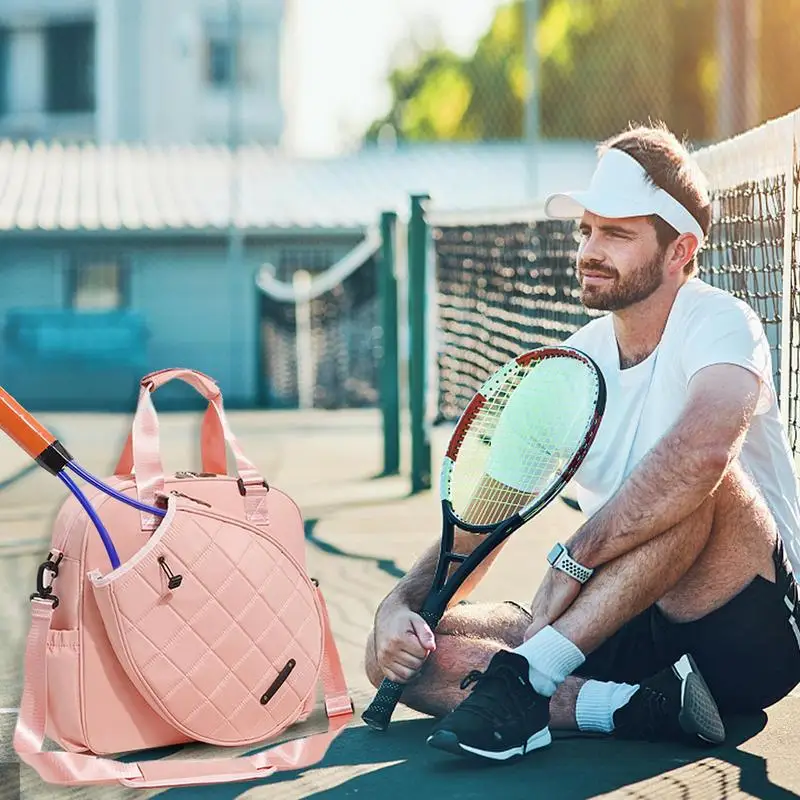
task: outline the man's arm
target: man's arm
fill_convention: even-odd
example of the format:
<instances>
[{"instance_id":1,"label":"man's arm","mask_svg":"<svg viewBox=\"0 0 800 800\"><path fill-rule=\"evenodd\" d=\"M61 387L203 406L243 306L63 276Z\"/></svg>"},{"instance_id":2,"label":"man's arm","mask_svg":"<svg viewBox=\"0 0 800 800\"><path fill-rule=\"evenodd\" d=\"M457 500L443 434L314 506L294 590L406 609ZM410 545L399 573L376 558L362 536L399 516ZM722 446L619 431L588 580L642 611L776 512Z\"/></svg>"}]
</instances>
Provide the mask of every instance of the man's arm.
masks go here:
<instances>
[{"instance_id":1,"label":"man's arm","mask_svg":"<svg viewBox=\"0 0 800 800\"><path fill-rule=\"evenodd\" d=\"M472 494L472 498L466 509L455 509L458 514L460 510L465 522L476 525L496 523L508 517L533 499L534 494L518 490L484 475ZM418 613L431 586L439 558L440 545L439 540L428 548L379 606L379 614L382 609L403 607ZM465 580L447 606L452 606L469 595L482 579L508 540L505 540L486 557ZM456 528L454 536L454 552L469 555L483 539L483 535L467 533ZM460 565L456 563L449 568L451 573Z\"/></svg>"},{"instance_id":2,"label":"man's arm","mask_svg":"<svg viewBox=\"0 0 800 800\"><path fill-rule=\"evenodd\" d=\"M613 497L572 536L567 545L574 559L588 567L595 568L618 557L666 531L695 511L718 486L730 464L738 455L759 398L760 379L748 370L734 364L717 364L700 370L692 379L687 403L676 423L641 461Z\"/></svg>"}]
</instances>

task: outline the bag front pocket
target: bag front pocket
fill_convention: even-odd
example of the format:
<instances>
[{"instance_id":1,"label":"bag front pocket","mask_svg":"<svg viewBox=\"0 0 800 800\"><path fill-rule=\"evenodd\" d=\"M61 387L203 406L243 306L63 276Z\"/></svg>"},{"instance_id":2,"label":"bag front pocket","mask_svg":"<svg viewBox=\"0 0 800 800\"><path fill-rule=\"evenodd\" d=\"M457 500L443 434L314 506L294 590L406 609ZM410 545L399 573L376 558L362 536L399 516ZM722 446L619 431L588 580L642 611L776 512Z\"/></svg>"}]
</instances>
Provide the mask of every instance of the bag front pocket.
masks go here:
<instances>
[{"instance_id":1,"label":"bag front pocket","mask_svg":"<svg viewBox=\"0 0 800 800\"><path fill-rule=\"evenodd\" d=\"M170 724L193 739L220 745L242 745L260 742L282 731L296 720L317 683L322 662L323 626L315 589L299 565L278 542L246 523L211 512L198 511L183 504L172 507L146 546L130 560L103 578L95 570L89 576L109 640L123 668L147 702Z\"/></svg>"}]
</instances>

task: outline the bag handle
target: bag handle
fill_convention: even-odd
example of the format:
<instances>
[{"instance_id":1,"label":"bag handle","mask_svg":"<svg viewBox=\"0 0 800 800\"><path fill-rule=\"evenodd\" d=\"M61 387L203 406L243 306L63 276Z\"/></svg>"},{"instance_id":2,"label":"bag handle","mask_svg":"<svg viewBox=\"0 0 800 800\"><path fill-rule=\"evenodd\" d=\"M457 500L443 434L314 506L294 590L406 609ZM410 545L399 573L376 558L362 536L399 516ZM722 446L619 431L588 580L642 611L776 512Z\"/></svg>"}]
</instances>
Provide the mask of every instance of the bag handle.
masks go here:
<instances>
[{"instance_id":1,"label":"bag handle","mask_svg":"<svg viewBox=\"0 0 800 800\"><path fill-rule=\"evenodd\" d=\"M203 466L206 471L227 474L225 442L233 454L244 500L246 519L254 525L267 522L266 504L267 484L255 466L244 454L228 423L223 406L221 391L213 379L195 370L173 368L151 373L141 379L139 398L131 432L114 474L127 474L134 471L138 501L148 505L155 505L156 494L164 491L164 472L160 454L158 417L150 395L164 384L174 379L182 380L197 390L209 403L203 422L202 440L204 459L208 453L209 462ZM142 511L140 515L142 531L155 530L160 520L155 515Z\"/></svg>"},{"instance_id":2,"label":"bag handle","mask_svg":"<svg viewBox=\"0 0 800 800\"><path fill-rule=\"evenodd\" d=\"M354 709L347 688L337 648L332 634L326 605L321 591L317 588L324 628L324 657L322 671L326 711L330 721L328 731L284 743L268 750L248 756L207 760L197 759L124 763L97 756L71 752L42 750L47 722L47 677L46 646L53 613L52 600L34 597L31 602L32 620L25 653L25 685L14 737L14 748L21 760L34 768L43 780L54 784L77 785L118 783L133 788L161 788L264 779L275 773L312 766L323 758L331 743L352 720Z\"/></svg>"},{"instance_id":3,"label":"bag handle","mask_svg":"<svg viewBox=\"0 0 800 800\"><path fill-rule=\"evenodd\" d=\"M212 378L196 370L173 368L150 373L140 380L140 388L149 384L151 393L170 381L177 379L182 380L195 389L209 402L202 421L201 434L201 460L203 472L225 474L227 470L227 462L224 437L218 414L212 405L211 398L221 394L217 384ZM126 442L113 474L118 475L128 475L134 472L134 462L132 446L132 432L129 432Z\"/></svg>"}]
</instances>

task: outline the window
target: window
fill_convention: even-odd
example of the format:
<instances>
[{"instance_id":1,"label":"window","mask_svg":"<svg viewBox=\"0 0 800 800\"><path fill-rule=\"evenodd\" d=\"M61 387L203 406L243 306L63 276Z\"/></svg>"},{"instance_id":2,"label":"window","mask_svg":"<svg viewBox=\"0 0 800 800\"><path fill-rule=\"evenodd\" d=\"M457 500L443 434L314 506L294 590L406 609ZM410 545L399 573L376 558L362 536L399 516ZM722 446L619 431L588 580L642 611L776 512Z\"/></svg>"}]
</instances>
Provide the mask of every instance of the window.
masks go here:
<instances>
[{"instance_id":1,"label":"window","mask_svg":"<svg viewBox=\"0 0 800 800\"><path fill-rule=\"evenodd\" d=\"M45 39L46 55L46 107L48 112L91 112L95 109L94 50L94 39L95 31L93 22L77 22L47 26Z\"/></svg>"},{"instance_id":2,"label":"window","mask_svg":"<svg viewBox=\"0 0 800 800\"><path fill-rule=\"evenodd\" d=\"M229 89L233 87L235 78L240 87L252 86L256 81L257 74L254 47L260 40L254 39L252 30L248 28L250 22L216 19L207 21L205 25L205 54L204 67L206 84L215 89Z\"/></svg>"},{"instance_id":3,"label":"window","mask_svg":"<svg viewBox=\"0 0 800 800\"><path fill-rule=\"evenodd\" d=\"M91 261L79 261L74 267L71 303L73 308L87 310L111 310L123 307L126 303L124 280L124 274L121 264L115 260Z\"/></svg>"},{"instance_id":4,"label":"window","mask_svg":"<svg viewBox=\"0 0 800 800\"><path fill-rule=\"evenodd\" d=\"M233 59L235 55L233 46L230 40L220 37L208 39L207 60L207 81L211 86L219 88L229 87L232 83L234 66Z\"/></svg>"}]
</instances>

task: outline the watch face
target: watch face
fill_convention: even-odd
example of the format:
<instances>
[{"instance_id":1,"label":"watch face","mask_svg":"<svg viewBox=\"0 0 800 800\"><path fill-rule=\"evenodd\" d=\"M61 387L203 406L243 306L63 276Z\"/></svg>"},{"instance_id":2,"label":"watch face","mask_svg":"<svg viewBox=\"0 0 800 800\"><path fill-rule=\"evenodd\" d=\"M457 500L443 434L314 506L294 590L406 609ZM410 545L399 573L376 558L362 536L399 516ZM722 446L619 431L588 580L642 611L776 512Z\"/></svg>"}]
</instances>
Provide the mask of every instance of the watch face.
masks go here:
<instances>
[{"instance_id":1,"label":"watch face","mask_svg":"<svg viewBox=\"0 0 800 800\"><path fill-rule=\"evenodd\" d=\"M550 564L553 564L558 557L561 553L563 549L563 545L557 543L551 550L548 554L547 559Z\"/></svg>"}]
</instances>

